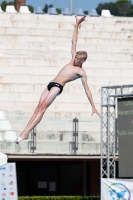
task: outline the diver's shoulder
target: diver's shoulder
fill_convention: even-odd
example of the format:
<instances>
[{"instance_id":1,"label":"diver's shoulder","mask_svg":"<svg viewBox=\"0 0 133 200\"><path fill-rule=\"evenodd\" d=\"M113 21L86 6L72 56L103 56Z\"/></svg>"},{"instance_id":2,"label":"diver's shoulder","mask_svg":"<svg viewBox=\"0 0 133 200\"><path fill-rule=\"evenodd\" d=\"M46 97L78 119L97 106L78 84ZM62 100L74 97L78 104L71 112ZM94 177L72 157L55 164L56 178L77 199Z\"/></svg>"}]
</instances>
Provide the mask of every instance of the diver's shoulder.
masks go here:
<instances>
[{"instance_id":1,"label":"diver's shoulder","mask_svg":"<svg viewBox=\"0 0 133 200\"><path fill-rule=\"evenodd\" d=\"M83 76L81 77L86 76L86 73L84 69L82 68L78 68L78 71L77 71L79 75Z\"/></svg>"}]
</instances>

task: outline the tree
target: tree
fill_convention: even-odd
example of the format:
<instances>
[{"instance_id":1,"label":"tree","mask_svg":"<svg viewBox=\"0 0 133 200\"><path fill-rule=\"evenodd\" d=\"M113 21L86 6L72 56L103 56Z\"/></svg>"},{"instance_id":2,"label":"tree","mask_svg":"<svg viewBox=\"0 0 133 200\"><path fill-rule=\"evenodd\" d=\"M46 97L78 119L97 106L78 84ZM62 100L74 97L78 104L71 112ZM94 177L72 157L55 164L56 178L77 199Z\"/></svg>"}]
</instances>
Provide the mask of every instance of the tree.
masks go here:
<instances>
[{"instance_id":1,"label":"tree","mask_svg":"<svg viewBox=\"0 0 133 200\"><path fill-rule=\"evenodd\" d=\"M8 2L7 5L14 5L14 2L12 1L10 2Z\"/></svg>"},{"instance_id":2,"label":"tree","mask_svg":"<svg viewBox=\"0 0 133 200\"><path fill-rule=\"evenodd\" d=\"M7 3L8 2L4 1L1 3L1 7L4 12L6 9Z\"/></svg>"},{"instance_id":3,"label":"tree","mask_svg":"<svg viewBox=\"0 0 133 200\"><path fill-rule=\"evenodd\" d=\"M45 4L43 11L46 13L48 12L48 9L49 7L53 7L52 3L51 5Z\"/></svg>"},{"instance_id":4,"label":"tree","mask_svg":"<svg viewBox=\"0 0 133 200\"><path fill-rule=\"evenodd\" d=\"M129 17L133 17L133 9L130 9L130 10L126 12L126 16Z\"/></svg>"},{"instance_id":5,"label":"tree","mask_svg":"<svg viewBox=\"0 0 133 200\"><path fill-rule=\"evenodd\" d=\"M27 5L29 9L33 14L34 11L34 7L30 5Z\"/></svg>"},{"instance_id":6,"label":"tree","mask_svg":"<svg viewBox=\"0 0 133 200\"><path fill-rule=\"evenodd\" d=\"M1 7L4 12L6 10L6 6L9 5L14 5L14 2L13 1L6 3L8 2L4 1L1 3Z\"/></svg>"},{"instance_id":7,"label":"tree","mask_svg":"<svg viewBox=\"0 0 133 200\"><path fill-rule=\"evenodd\" d=\"M6 2L8 1L4 0L1 4L1 7L4 12L6 10L6 6L9 5L14 5L14 1ZM34 10L33 6L29 5L27 5L30 11L33 12Z\"/></svg>"},{"instance_id":8,"label":"tree","mask_svg":"<svg viewBox=\"0 0 133 200\"><path fill-rule=\"evenodd\" d=\"M107 10L105 9L110 10L111 14L117 16L117 8L116 3L112 2L108 3L100 3L96 9L99 15L101 15L101 11L103 10Z\"/></svg>"},{"instance_id":9,"label":"tree","mask_svg":"<svg viewBox=\"0 0 133 200\"><path fill-rule=\"evenodd\" d=\"M84 14L87 15L88 15L89 12L88 11L84 11Z\"/></svg>"},{"instance_id":10,"label":"tree","mask_svg":"<svg viewBox=\"0 0 133 200\"><path fill-rule=\"evenodd\" d=\"M99 15L100 13L101 15L101 11L104 10L110 10L111 14L117 16L126 16L127 11L129 16L130 11L129 13L129 11L132 7L132 5L130 1L131 0L117 0L116 2L104 3L100 3L96 9Z\"/></svg>"},{"instance_id":11,"label":"tree","mask_svg":"<svg viewBox=\"0 0 133 200\"><path fill-rule=\"evenodd\" d=\"M128 12L131 7L131 3L130 0L117 0L116 4L118 12L118 15L121 16L125 16L127 12Z\"/></svg>"},{"instance_id":12,"label":"tree","mask_svg":"<svg viewBox=\"0 0 133 200\"><path fill-rule=\"evenodd\" d=\"M61 14L61 9L60 8L56 8L57 13L60 14Z\"/></svg>"},{"instance_id":13,"label":"tree","mask_svg":"<svg viewBox=\"0 0 133 200\"><path fill-rule=\"evenodd\" d=\"M15 8L17 11L18 13L20 9L20 6L25 6L26 2L26 0L14 0L14 4Z\"/></svg>"}]
</instances>

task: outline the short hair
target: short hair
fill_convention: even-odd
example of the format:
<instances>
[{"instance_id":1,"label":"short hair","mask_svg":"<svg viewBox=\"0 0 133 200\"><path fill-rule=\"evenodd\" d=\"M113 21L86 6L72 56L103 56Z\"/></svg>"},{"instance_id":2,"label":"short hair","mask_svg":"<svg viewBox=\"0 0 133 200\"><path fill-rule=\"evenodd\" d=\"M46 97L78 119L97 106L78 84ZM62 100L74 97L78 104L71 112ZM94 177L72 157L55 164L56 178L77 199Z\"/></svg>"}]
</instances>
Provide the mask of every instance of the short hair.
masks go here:
<instances>
[{"instance_id":1,"label":"short hair","mask_svg":"<svg viewBox=\"0 0 133 200\"><path fill-rule=\"evenodd\" d=\"M75 53L77 54L75 55L81 55L83 60L85 61L87 58L87 52L85 51L79 51Z\"/></svg>"}]
</instances>

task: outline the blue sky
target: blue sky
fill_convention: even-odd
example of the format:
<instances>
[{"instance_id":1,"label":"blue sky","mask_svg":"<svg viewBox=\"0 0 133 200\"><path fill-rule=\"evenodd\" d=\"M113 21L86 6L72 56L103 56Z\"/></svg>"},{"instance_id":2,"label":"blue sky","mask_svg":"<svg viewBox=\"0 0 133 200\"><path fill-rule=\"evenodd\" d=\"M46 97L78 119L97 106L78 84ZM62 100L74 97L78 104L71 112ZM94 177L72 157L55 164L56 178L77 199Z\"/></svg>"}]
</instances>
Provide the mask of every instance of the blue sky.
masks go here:
<instances>
[{"instance_id":1,"label":"blue sky","mask_svg":"<svg viewBox=\"0 0 133 200\"><path fill-rule=\"evenodd\" d=\"M99 3L102 2L102 3L106 2L110 2L110 1L114 2L117 0L73 0L73 10L74 12L76 8L82 8L84 10L88 10L94 8L96 8ZM55 1L54 7L59 8L64 8L69 7L69 4L70 0L26 0L26 3L29 4L33 5L34 6L39 6L44 7L45 4L53 4Z\"/></svg>"},{"instance_id":2,"label":"blue sky","mask_svg":"<svg viewBox=\"0 0 133 200\"><path fill-rule=\"evenodd\" d=\"M117 0L72 0L73 2L73 12L74 12L76 8L81 8L86 11L91 9L96 8L99 3L111 2L115 2ZM33 6L34 7L36 7L41 6L43 9L45 4L53 4L55 1L54 7L59 8L64 8L69 7L69 4L70 0L26 0L26 4L29 4ZM12 1L14 0L7 0L7 2ZM4 0L0 0L0 4L2 1ZM130 1L133 3L133 0Z\"/></svg>"},{"instance_id":3,"label":"blue sky","mask_svg":"<svg viewBox=\"0 0 133 200\"><path fill-rule=\"evenodd\" d=\"M84 10L89 10L95 8L96 8L99 3L111 2L115 2L117 0L73 0L73 10L74 12L76 8L82 8ZM47 4L53 4L55 1L54 7L59 8L64 8L69 7L69 4L70 0L26 0L26 4L29 4L33 6L33 7L40 6L43 8L44 8L44 5ZM7 2L12 1L14 0L7 0ZM4 0L0 0L1 3ZM133 0L132 1L133 3Z\"/></svg>"}]
</instances>

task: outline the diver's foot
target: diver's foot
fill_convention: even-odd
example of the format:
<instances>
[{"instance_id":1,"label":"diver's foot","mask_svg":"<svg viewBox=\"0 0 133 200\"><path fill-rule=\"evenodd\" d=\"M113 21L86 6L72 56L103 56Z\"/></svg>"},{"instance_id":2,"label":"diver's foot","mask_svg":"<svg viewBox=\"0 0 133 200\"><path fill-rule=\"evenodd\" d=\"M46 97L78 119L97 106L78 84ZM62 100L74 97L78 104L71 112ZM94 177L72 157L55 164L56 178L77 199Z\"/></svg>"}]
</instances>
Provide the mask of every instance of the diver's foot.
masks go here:
<instances>
[{"instance_id":1,"label":"diver's foot","mask_svg":"<svg viewBox=\"0 0 133 200\"><path fill-rule=\"evenodd\" d=\"M15 141L16 144L20 144L18 143L21 142L23 139L21 137L17 137L17 139Z\"/></svg>"},{"instance_id":2,"label":"diver's foot","mask_svg":"<svg viewBox=\"0 0 133 200\"><path fill-rule=\"evenodd\" d=\"M28 135L25 137L24 138L19 136L18 138L17 136L17 139L15 141L16 144L20 144L18 143L22 141L22 140L26 140L30 138L29 137Z\"/></svg>"},{"instance_id":3,"label":"diver's foot","mask_svg":"<svg viewBox=\"0 0 133 200\"><path fill-rule=\"evenodd\" d=\"M26 140L29 139L29 135L28 135L22 140Z\"/></svg>"}]
</instances>

